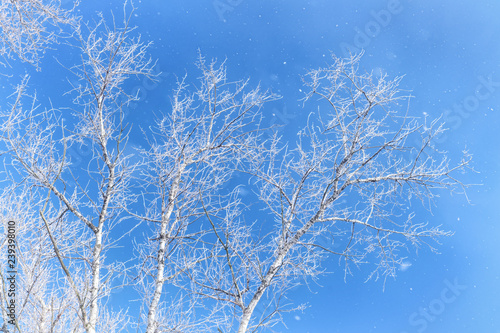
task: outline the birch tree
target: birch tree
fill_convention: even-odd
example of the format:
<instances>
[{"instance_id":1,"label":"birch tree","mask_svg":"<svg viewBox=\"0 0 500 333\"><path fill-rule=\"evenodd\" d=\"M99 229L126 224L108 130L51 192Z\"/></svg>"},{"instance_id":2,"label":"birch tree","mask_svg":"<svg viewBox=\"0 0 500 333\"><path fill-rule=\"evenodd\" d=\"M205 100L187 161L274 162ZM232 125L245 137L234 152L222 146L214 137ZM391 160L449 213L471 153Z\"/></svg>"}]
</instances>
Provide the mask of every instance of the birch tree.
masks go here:
<instances>
[{"instance_id":1,"label":"birch tree","mask_svg":"<svg viewBox=\"0 0 500 333\"><path fill-rule=\"evenodd\" d=\"M470 164L470 156L466 151L462 160L452 165L445 153L437 152L432 140L444 130L437 120L418 119L409 115L408 98L398 88L401 78L392 79L359 70L360 53L344 59L334 57L330 66L310 71L304 78L306 108L311 107L305 127L298 133L295 144L285 143L276 136L267 143L267 149L256 151L242 170L250 175L258 191L258 200L266 206L267 216L252 223L245 222L250 211L243 205L234 205L223 213L206 215L214 226L213 254L210 263L192 270L188 274L193 283L195 293L233 306L233 329L240 333L258 331L279 321L281 312L294 309L286 301L287 290L315 278L325 271L320 262L328 255L338 256L344 267L345 274L351 274L353 266L370 263L374 266L369 278L394 278L409 244L417 248L426 243L433 251L432 240L451 234L417 217L410 205L417 199L428 208L434 197L444 191L464 190L465 186L456 178ZM272 225L271 231L259 235L256 230L266 230L264 226ZM408 145L416 139L421 143L416 146Z\"/></svg>"},{"instance_id":2,"label":"birch tree","mask_svg":"<svg viewBox=\"0 0 500 333\"><path fill-rule=\"evenodd\" d=\"M227 81L225 63L219 65L214 61L207 63L200 54L197 64L201 72L198 85L192 92L188 87L185 77L179 81L171 99L171 111L157 121L156 127L149 129L144 135L149 138L149 149L141 151L145 163L141 176L143 183L140 191L145 213L141 216L133 214L150 224L155 233L150 236L151 241L138 247L140 257L144 259L140 266L142 293L147 304L147 333L160 331L191 332L209 331L211 326L217 325L218 320L213 318L217 311L213 309L201 318L194 317L181 323L172 323L172 313L165 308L178 308L161 301L165 283L174 284L180 274L207 260L211 255L200 240L211 228L203 218L208 211L213 212L220 211L235 204L230 200L221 198L221 189L229 181L248 151L259 149L257 139L261 130L260 106L279 97L266 91L248 88L248 81ZM183 318L189 318L188 313L203 305L196 297L184 311ZM152 279L149 283L145 280L149 275Z\"/></svg>"},{"instance_id":3,"label":"birch tree","mask_svg":"<svg viewBox=\"0 0 500 333\"><path fill-rule=\"evenodd\" d=\"M37 206L55 255L68 287L75 301L73 308L80 320L80 325L72 328L76 333L82 329L88 333L105 331L112 332L124 329L119 315L112 316L101 306L110 293L111 282L126 269L125 262L106 260L105 252L122 236L110 233L123 219L122 209L127 205L127 185L134 167L123 152L128 138L128 130L123 121L122 106L135 97L125 95L121 88L125 80L132 75L145 75L150 77L152 64L146 56L147 45L130 36L129 15L124 15L123 27L108 27L101 16L95 25L87 25L75 31L82 57L82 64L69 68L81 81L74 88L76 108L74 109L77 119L73 127L65 123L60 110L39 110L36 99L32 97L32 104L25 107L22 100L27 98L27 78L18 86L12 106L2 114L2 140L9 157L6 162L11 170L18 171L11 179L45 192L42 204ZM92 153L87 170L79 171L70 169L71 161L65 153L73 145L87 145ZM78 238L68 238L63 234L59 238L54 228L57 221L70 230L77 231Z\"/></svg>"}]
</instances>

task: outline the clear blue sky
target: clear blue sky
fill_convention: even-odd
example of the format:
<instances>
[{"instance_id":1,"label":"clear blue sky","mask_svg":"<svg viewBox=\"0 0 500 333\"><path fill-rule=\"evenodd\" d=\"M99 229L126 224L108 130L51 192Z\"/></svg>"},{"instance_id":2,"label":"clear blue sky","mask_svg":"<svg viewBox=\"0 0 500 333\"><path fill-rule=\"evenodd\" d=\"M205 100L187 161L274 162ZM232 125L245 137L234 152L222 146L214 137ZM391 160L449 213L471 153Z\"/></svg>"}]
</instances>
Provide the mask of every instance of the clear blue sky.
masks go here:
<instances>
[{"instance_id":1,"label":"clear blue sky","mask_svg":"<svg viewBox=\"0 0 500 333\"><path fill-rule=\"evenodd\" d=\"M285 126L282 133L293 142L305 112L301 107L300 78L308 69L324 65L331 51L341 56L347 47L366 49L362 64L367 70L379 69L393 76L405 75L401 87L412 91L411 115L420 116L426 113L433 117L442 116L450 129L437 146L450 152L451 159L458 159L465 146L474 156L474 167L480 174L464 176L466 182L483 184L469 189L470 204L461 196L443 194L436 202L432 215L422 210L417 211L420 218L456 232L454 236L443 240L437 256L424 248L416 254L412 253L396 280L388 280L384 292L382 282L364 282L370 267L362 268L345 282L342 268L334 258L325 264L332 274L324 276L318 285L296 289L290 296L293 301L308 302L310 307L302 313L295 313L286 317L288 329L277 327L278 331L295 333L318 332L362 333L367 332L395 333L434 332L500 332L500 209L500 19L500 1L404 0L398 1L280 0L145 0L136 2L137 10L133 23L145 40L152 40L151 56L157 58L162 80L156 87L135 82L126 89L140 88L142 97L129 119L146 125L154 119L147 110L167 109L169 93L177 77L189 73L194 80L197 74L193 65L199 48L207 58L227 59L229 79L247 78L285 96L282 100L269 104L265 110L266 122ZM42 96L66 89L58 86L43 87L43 80L52 74L45 70L44 76L35 74L32 82ZM109 1L84 1L80 9L88 14L97 10L109 11ZM120 11L122 2L113 0L110 6ZM131 144L141 145L140 141L132 136ZM53 75L63 72L58 64Z\"/></svg>"}]
</instances>

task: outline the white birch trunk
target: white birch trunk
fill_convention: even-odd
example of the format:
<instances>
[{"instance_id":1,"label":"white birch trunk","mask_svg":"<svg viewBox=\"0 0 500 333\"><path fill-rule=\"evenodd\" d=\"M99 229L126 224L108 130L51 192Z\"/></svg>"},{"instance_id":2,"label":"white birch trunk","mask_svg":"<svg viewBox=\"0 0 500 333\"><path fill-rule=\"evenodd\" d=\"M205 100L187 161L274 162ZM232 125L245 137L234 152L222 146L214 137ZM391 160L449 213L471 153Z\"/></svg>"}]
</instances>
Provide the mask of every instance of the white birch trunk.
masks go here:
<instances>
[{"instance_id":1,"label":"white birch trunk","mask_svg":"<svg viewBox=\"0 0 500 333\"><path fill-rule=\"evenodd\" d=\"M246 333L248 328L249 323L254 310L258 304L264 293L266 289L270 286L275 274L276 274L283 263L284 258L288 252L288 248L284 248L275 260L269 269L264 279L254 295L248 306L244 309L238 330L238 333Z\"/></svg>"},{"instance_id":2,"label":"white birch trunk","mask_svg":"<svg viewBox=\"0 0 500 333\"><path fill-rule=\"evenodd\" d=\"M105 195L99 218L97 230L95 234L95 242L92 257L92 280L90 292L90 309L87 323L85 323L87 333L96 333L96 328L98 319L99 309L98 300L99 296L100 282L101 255L102 245L103 227L106 220L109 203L113 194L112 193L115 182L115 173L114 166L109 159L109 156L106 149L105 143L103 143L103 159L109 170L109 177ZM105 129L101 128L103 134ZM102 122L102 113L101 115L101 124Z\"/></svg>"},{"instance_id":3,"label":"white birch trunk","mask_svg":"<svg viewBox=\"0 0 500 333\"><path fill-rule=\"evenodd\" d=\"M101 258L100 256L102 244L102 230L100 229L96 235L96 239L93 252L92 280L92 283L90 293L91 300L88 321L86 324L86 333L96 333L96 328L98 317L99 308L98 307L98 296L100 284L100 276Z\"/></svg>"},{"instance_id":4,"label":"white birch trunk","mask_svg":"<svg viewBox=\"0 0 500 333\"><path fill-rule=\"evenodd\" d=\"M267 272L264 278L249 304L244 310L242 316L238 330L238 333L246 333L252 315L255 309L267 288L271 285L275 276L283 264L285 258L289 251L308 230L312 227L324 210L323 206L315 215L312 219L310 219L286 244L282 239L280 246L280 251L273 263Z\"/></svg>"},{"instance_id":5,"label":"white birch trunk","mask_svg":"<svg viewBox=\"0 0 500 333\"><path fill-rule=\"evenodd\" d=\"M158 306L161 296L164 283L165 257L164 259L167 243L167 226L174 209L174 201L178 191L181 176L183 168L182 167L172 184L168 199L169 200L166 212L163 214L162 219L159 237L159 245L157 259L157 273L155 281L155 287L153 297L148 312L146 333L155 333L157 312Z\"/></svg>"}]
</instances>

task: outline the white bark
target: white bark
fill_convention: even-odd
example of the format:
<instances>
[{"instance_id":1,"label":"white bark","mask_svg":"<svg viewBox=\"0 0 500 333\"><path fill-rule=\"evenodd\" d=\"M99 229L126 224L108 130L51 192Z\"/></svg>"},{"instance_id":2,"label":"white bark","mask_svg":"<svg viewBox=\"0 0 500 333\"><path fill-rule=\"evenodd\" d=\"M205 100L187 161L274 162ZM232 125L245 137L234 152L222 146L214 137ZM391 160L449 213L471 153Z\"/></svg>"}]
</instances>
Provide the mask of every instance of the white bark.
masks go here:
<instances>
[{"instance_id":1,"label":"white bark","mask_svg":"<svg viewBox=\"0 0 500 333\"><path fill-rule=\"evenodd\" d=\"M171 217L174 210L174 206L178 192L180 179L180 175L175 178L172 184L172 186L168 196L168 200L166 210L164 214L162 214L161 221L161 225L159 235L159 242L157 254L157 259L156 275L154 283L154 290L152 299L149 308L147 318L147 324L146 333L155 333L157 326L157 312L165 280L164 274L165 266L165 254L168 243L169 231L168 229L170 222L172 227L175 227L171 221ZM183 167L181 168L180 173L181 175Z\"/></svg>"}]
</instances>

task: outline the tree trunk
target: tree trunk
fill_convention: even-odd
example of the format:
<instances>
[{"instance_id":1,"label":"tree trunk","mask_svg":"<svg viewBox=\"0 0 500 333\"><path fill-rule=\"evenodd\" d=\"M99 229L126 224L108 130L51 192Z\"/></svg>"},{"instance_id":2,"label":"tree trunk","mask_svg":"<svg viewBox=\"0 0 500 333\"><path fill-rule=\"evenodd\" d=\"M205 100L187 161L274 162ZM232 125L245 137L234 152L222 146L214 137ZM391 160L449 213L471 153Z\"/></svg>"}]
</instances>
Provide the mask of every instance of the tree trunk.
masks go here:
<instances>
[{"instance_id":1,"label":"tree trunk","mask_svg":"<svg viewBox=\"0 0 500 333\"><path fill-rule=\"evenodd\" d=\"M155 281L155 288L153 296L148 312L146 333L154 333L155 331L158 304L160 300L164 283L165 257L164 259L167 243L167 226L174 209L174 201L178 191L181 176L184 168L181 168L177 176L172 184L171 190L169 193L167 211L162 215L160 232L159 237L159 245L157 259L158 264L157 267L157 273Z\"/></svg>"},{"instance_id":2,"label":"tree trunk","mask_svg":"<svg viewBox=\"0 0 500 333\"><path fill-rule=\"evenodd\" d=\"M266 275L254 295L248 306L244 309L238 330L238 333L246 333L248 328L249 323L252 315L261 298L266 290L271 284L272 280L277 272L278 272L289 249L285 247L278 255L266 274Z\"/></svg>"},{"instance_id":3,"label":"tree trunk","mask_svg":"<svg viewBox=\"0 0 500 333\"><path fill-rule=\"evenodd\" d=\"M93 254L92 277L92 283L90 292L90 296L91 300L88 321L85 328L87 333L96 333L96 328L98 317L98 301L100 282L100 276L101 256L100 258L102 243L102 229L98 229L100 230L96 234L96 242L94 248Z\"/></svg>"}]
</instances>

